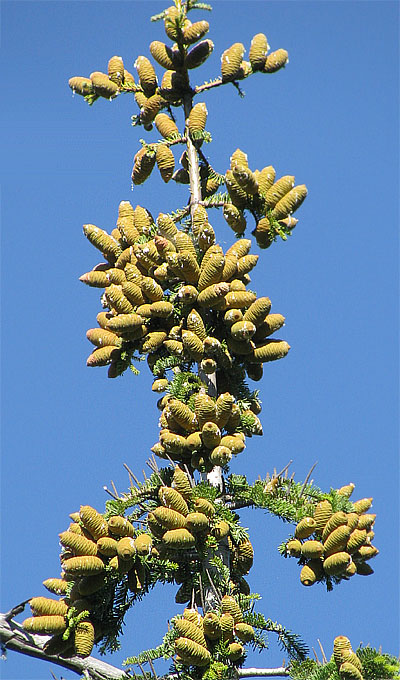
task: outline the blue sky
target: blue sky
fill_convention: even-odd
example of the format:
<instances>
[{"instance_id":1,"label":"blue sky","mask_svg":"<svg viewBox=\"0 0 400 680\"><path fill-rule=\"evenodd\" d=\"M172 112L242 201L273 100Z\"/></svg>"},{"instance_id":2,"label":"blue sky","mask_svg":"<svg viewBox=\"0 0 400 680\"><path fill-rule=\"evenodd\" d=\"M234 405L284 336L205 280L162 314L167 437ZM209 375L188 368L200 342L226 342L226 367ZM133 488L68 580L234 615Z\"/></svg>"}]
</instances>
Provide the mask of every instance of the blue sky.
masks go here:
<instances>
[{"instance_id":1,"label":"blue sky","mask_svg":"<svg viewBox=\"0 0 400 680\"><path fill-rule=\"evenodd\" d=\"M243 524L249 528L257 557L249 578L253 590L263 595L259 610L302 635L311 648L320 639L329 657L335 635L349 635L355 648L361 641L398 655L398 536L397 327L398 57L397 47L398 3L389 1L216 1L211 15L195 14L210 21L214 53L193 75L198 84L219 74L219 55L234 42L243 42L248 50L253 34L264 31L273 50L282 47L289 51L290 63L284 71L270 76L256 75L242 83L246 96L242 101L231 85L211 92L205 97L213 142L204 149L215 169L224 173L235 148L246 150L252 169L272 164L279 175L292 174L310 190L292 238L260 253L260 262L252 277L252 288L272 299L273 311L283 313L287 322L280 334L292 347L287 359L266 366L262 386L264 438L253 438L231 468L253 479L290 461L299 481L318 460L313 479L323 490L355 482L354 499L372 495L377 516L375 545L381 550L373 565L376 574L367 578L357 577L326 594L321 585L308 590L300 585L297 562L281 558L276 549L291 528L259 511L242 511ZM137 55L147 55L151 40L164 40L163 24L150 24L149 16L162 10L166 4L151 1L51 2L4 1L2 5L3 104L2 109L2 347L3 410L2 473L2 612L31 596L45 594L42 580L59 573L58 533L67 528L69 513L88 503L102 511L107 497L102 488L113 480L119 491L129 488L124 462L140 475L157 436L158 413L148 370L113 381L106 379L106 369L85 368L90 346L85 336L100 308L98 291L83 286L77 279L100 259L82 234L82 225L90 222L111 231L121 199L147 207L155 216L186 204L186 187L164 185L156 174L131 192L132 160L144 133L130 126L130 117L138 108L128 96L88 106L66 86L69 77L106 69L109 57L120 54L130 72ZM159 587L129 614L122 651L109 660L117 665L127 656L159 643L170 617L179 612L172 587ZM10 652L1 669L5 680L50 678L50 666ZM248 659L250 665L278 666L283 659L271 633L269 651ZM224 248L234 240L220 213L209 216ZM55 673L68 679L76 676L54 668Z\"/></svg>"}]
</instances>

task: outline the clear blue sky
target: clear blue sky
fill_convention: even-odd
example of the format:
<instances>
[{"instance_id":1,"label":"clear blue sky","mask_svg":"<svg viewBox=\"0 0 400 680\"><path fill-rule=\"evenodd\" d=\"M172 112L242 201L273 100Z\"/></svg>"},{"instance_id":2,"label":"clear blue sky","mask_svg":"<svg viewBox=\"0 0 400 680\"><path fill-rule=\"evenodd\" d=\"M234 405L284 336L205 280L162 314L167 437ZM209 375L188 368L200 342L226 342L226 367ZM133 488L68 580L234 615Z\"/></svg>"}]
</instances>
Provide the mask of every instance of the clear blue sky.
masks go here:
<instances>
[{"instance_id":1,"label":"clear blue sky","mask_svg":"<svg viewBox=\"0 0 400 680\"><path fill-rule=\"evenodd\" d=\"M302 635L311 648L320 640L329 656L335 635L348 635L355 647L362 641L398 655L398 486L397 379L398 3L389 1L214 1L212 15L195 14L210 21L215 53L194 75L200 83L219 74L220 55L232 42L242 41L248 50L253 34L266 32L272 49L287 48L291 61L285 71L269 76L256 75L243 83L246 96L242 101L231 85L207 94L208 124L214 142L204 149L215 169L224 173L237 146L247 152L251 168L273 164L279 175L292 174L309 188L309 196L298 213L299 223L291 239L262 253L251 287L272 299L273 311L286 315L286 325L280 335L292 345L289 357L266 367L262 387L264 437L250 439L246 452L235 460L232 471L246 473L250 480L290 461L299 481L317 460L314 481L323 489L356 482L355 498L374 496L373 512L377 513L375 574L367 578L357 577L326 594L322 586L302 588L296 561L281 558L276 549L291 528L259 511L243 511L243 524L249 527L257 558L249 578L253 590L263 595L260 611ZM2 611L32 596L45 594L41 580L59 574L58 533L68 527L68 514L86 503L103 510L106 497L102 487L113 479L120 492L129 486L123 462L140 474L157 436L158 413L148 371L108 381L105 369L85 368L90 346L85 336L100 308L98 291L83 286L77 279L100 259L82 234L82 223L92 223L111 231L121 199L145 206L155 215L186 204L186 188L162 184L156 172L146 184L131 191L130 172L142 133L129 125L137 106L127 95L111 103L101 99L90 109L80 97L72 97L67 78L106 69L109 57L121 54L129 71L138 55L147 55L151 40L164 40L163 27L148 20L166 4L152 1L52 2L6 1L2 3L2 232L3 276ZM159 643L170 617L179 611L172 588L159 587L129 615L122 651L110 660L117 665L128 655ZM0 667L5 680L31 680L51 677L49 665L11 652ZM251 665L279 666L283 657L270 634L270 651L248 659ZM210 218L224 247L233 237L217 211ZM54 668L57 677L74 678L72 673Z\"/></svg>"}]
</instances>

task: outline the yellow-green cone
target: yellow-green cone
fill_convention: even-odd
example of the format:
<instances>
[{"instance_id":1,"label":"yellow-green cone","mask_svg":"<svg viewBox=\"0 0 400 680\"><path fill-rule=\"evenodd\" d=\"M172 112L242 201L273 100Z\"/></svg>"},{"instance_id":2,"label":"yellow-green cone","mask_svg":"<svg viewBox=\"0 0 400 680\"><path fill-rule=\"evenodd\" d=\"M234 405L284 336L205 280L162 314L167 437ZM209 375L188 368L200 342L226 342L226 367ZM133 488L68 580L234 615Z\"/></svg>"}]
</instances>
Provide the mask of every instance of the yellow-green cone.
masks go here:
<instances>
[{"instance_id":1,"label":"yellow-green cone","mask_svg":"<svg viewBox=\"0 0 400 680\"><path fill-rule=\"evenodd\" d=\"M207 21L203 20L194 23L184 28L182 32L183 40L184 44L190 45L198 41L205 36L209 29L209 25Z\"/></svg>"},{"instance_id":2,"label":"yellow-green cone","mask_svg":"<svg viewBox=\"0 0 400 680\"><path fill-rule=\"evenodd\" d=\"M338 494L344 496L348 498L350 497L354 490L355 486L352 482L350 484L342 486L337 491Z\"/></svg>"},{"instance_id":3,"label":"yellow-green cone","mask_svg":"<svg viewBox=\"0 0 400 680\"><path fill-rule=\"evenodd\" d=\"M199 293L197 300L199 306L204 307L213 307L219 303L225 296L229 290L229 285L223 282L214 284L206 288Z\"/></svg>"},{"instance_id":4,"label":"yellow-green cone","mask_svg":"<svg viewBox=\"0 0 400 680\"><path fill-rule=\"evenodd\" d=\"M229 644L228 649L228 654L227 652L228 658L232 661L236 661L240 659L243 655L244 653L244 649L242 645L238 643L234 642Z\"/></svg>"},{"instance_id":5,"label":"yellow-green cone","mask_svg":"<svg viewBox=\"0 0 400 680\"><path fill-rule=\"evenodd\" d=\"M120 357L121 349L111 346L105 346L107 347L102 347L93 351L87 359L86 364L88 367L92 367L105 366L116 360Z\"/></svg>"},{"instance_id":6,"label":"yellow-green cone","mask_svg":"<svg viewBox=\"0 0 400 680\"><path fill-rule=\"evenodd\" d=\"M145 353L152 353L156 352L159 347L163 344L164 340L168 337L165 331L159 330L161 331L157 331L149 332L145 338L142 345L142 351Z\"/></svg>"},{"instance_id":7,"label":"yellow-green cone","mask_svg":"<svg viewBox=\"0 0 400 680\"><path fill-rule=\"evenodd\" d=\"M324 542L324 547L325 557L341 551L345 548L351 533L351 529L346 525L340 526L332 531L328 536Z\"/></svg>"},{"instance_id":8,"label":"yellow-green cone","mask_svg":"<svg viewBox=\"0 0 400 680\"><path fill-rule=\"evenodd\" d=\"M307 559L316 559L322 557L324 552L324 548L323 544L318 541L314 540L309 540L304 542L301 547L301 555Z\"/></svg>"},{"instance_id":9,"label":"yellow-green cone","mask_svg":"<svg viewBox=\"0 0 400 680\"><path fill-rule=\"evenodd\" d=\"M184 471L176 465L172 479L172 487L176 489L183 497L188 503L192 498L192 488L189 481L188 477Z\"/></svg>"},{"instance_id":10,"label":"yellow-green cone","mask_svg":"<svg viewBox=\"0 0 400 680\"><path fill-rule=\"evenodd\" d=\"M245 190L240 186L235 177L232 170L227 170L225 174L225 182L230 198L232 202L237 208L241 209L245 207L247 203L247 195Z\"/></svg>"},{"instance_id":11,"label":"yellow-green cone","mask_svg":"<svg viewBox=\"0 0 400 680\"><path fill-rule=\"evenodd\" d=\"M253 357L252 359L254 362L259 361L263 363L280 359L286 356L289 352L290 346L286 341L276 340L270 340L263 344L258 346L254 350Z\"/></svg>"},{"instance_id":12,"label":"yellow-green cone","mask_svg":"<svg viewBox=\"0 0 400 680\"><path fill-rule=\"evenodd\" d=\"M301 549L302 545L300 541L296 539L293 539L288 541L286 545L287 551L290 556L296 557L300 557L301 553Z\"/></svg>"},{"instance_id":13,"label":"yellow-green cone","mask_svg":"<svg viewBox=\"0 0 400 680\"><path fill-rule=\"evenodd\" d=\"M99 271L91 271L84 274L79 278L80 281L92 287L104 288L108 286L109 282L105 271Z\"/></svg>"},{"instance_id":14,"label":"yellow-green cone","mask_svg":"<svg viewBox=\"0 0 400 680\"><path fill-rule=\"evenodd\" d=\"M64 633L67 627L64 616L37 616L25 619L22 623L24 630L34 633L41 634L51 635Z\"/></svg>"},{"instance_id":15,"label":"yellow-green cone","mask_svg":"<svg viewBox=\"0 0 400 680\"><path fill-rule=\"evenodd\" d=\"M136 550L135 541L132 537L126 536L121 538L117 543L117 554L119 559L125 561L131 560L136 554Z\"/></svg>"},{"instance_id":16,"label":"yellow-green cone","mask_svg":"<svg viewBox=\"0 0 400 680\"><path fill-rule=\"evenodd\" d=\"M194 361L200 361L203 357L204 352L203 348L203 344L199 337L193 332L185 329L182 333L182 341L185 349Z\"/></svg>"},{"instance_id":17,"label":"yellow-green cone","mask_svg":"<svg viewBox=\"0 0 400 680\"><path fill-rule=\"evenodd\" d=\"M226 294L225 298L226 304L226 309L230 309L237 308L241 309L249 307L256 299L256 294L250 291L234 291Z\"/></svg>"},{"instance_id":18,"label":"yellow-green cone","mask_svg":"<svg viewBox=\"0 0 400 680\"><path fill-rule=\"evenodd\" d=\"M113 56L108 63L108 78L119 86L124 82L124 65L122 57L118 56Z\"/></svg>"},{"instance_id":19,"label":"yellow-green cone","mask_svg":"<svg viewBox=\"0 0 400 680\"><path fill-rule=\"evenodd\" d=\"M179 131L174 121L166 113L160 113L156 115L154 121L155 125L159 133L166 139L173 138L179 136Z\"/></svg>"},{"instance_id":20,"label":"yellow-green cone","mask_svg":"<svg viewBox=\"0 0 400 680\"><path fill-rule=\"evenodd\" d=\"M271 188L274 183L276 174L275 169L271 166L267 166L262 169L257 177L258 184L260 193L264 196L266 195L267 191Z\"/></svg>"},{"instance_id":21,"label":"yellow-green cone","mask_svg":"<svg viewBox=\"0 0 400 680\"><path fill-rule=\"evenodd\" d=\"M152 154L144 147L138 151L134 158L134 163L131 177L133 184L138 185L142 184L150 175L155 163L156 158L154 154Z\"/></svg>"},{"instance_id":22,"label":"yellow-green cone","mask_svg":"<svg viewBox=\"0 0 400 680\"><path fill-rule=\"evenodd\" d=\"M207 108L204 102L197 102L193 107L190 112L188 119L188 127L190 135L195 139L199 137L204 130L207 118Z\"/></svg>"},{"instance_id":23,"label":"yellow-green cone","mask_svg":"<svg viewBox=\"0 0 400 680\"><path fill-rule=\"evenodd\" d=\"M224 51L221 57L221 69L222 81L225 82L233 80L237 77L245 51L244 45L241 43L234 43L231 47Z\"/></svg>"},{"instance_id":24,"label":"yellow-green cone","mask_svg":"<svg viewBox=\"0 0 400 680\"><path fill-rule=\"evenodd\" d=\"M164 534L162 539L166 546L173 549L187 549L193 547L195 544L195 538L186 528L180 528L176 529L169 530Z\"/></svg>"},{"instance_id":25,"label":"yellow-green cone","mask_svg":"<svg viewBox=\"0 0 400 680\"><path fill-rule=\"evenodd\" d=\"M306 539L314 533L316 526L316 521L311 517L304 517L297 525L295 531L295 537L298 539Z\"/></svg>"},{"instance_id":26,"label":"yellow-green cone","mask_svg":"<svg viewBox=\"0 0 400 680\"><path fill-rule=\"evenodd\" d=\"M347 525L347 514L341 511L335 513L330 517L325 526L322 533L322 538L324 542L331 532L340 526Z\"/></svg>"},{"instance_id":27,"label":"yellow-green cone","mask_svg":"<svg viewBox=\"0 0 400 680\"><path fill-rule=\"evenodd\" d=\"M173 54L171 49L164 43L160 41L152 41L149 47L152 56L158 64L164 68L173 70L174 68Z\"/></svg>"},{"instance_id":28,"label":"yellow-green cone","mask_svg":"<svg viewBox=\"0 0 400 680\"><path fill-rule=\"evenodd\" d=\"M68 83L70 88L75 92L81 96L85 96L94 92L94 87L92 81L88 78L76 76L69 79Z\"/></svg>"},{"instance_id":29,"label":"yellow-green cone","mask_svg":"<svg viewBox=\"0 0 400 680\"><path fill-rule=\"evenodd\" d=\"M222 634L221 626L220 624L218 615L213 612L209 612L204 616L203 623L203 628L204 634L207 638L211 640L215 640L220 638Z\"/></svg>"},{"instance_id":30,"label":"yellow-green cone","mask_svg":"<svg viewBox=\"0 0 400 680\"><path fill-rule=\"evenodd\" d=\"M347 552L352 553L356 551L366 542L367 532L364 528L363 530L359 529L354 529L350 535L347 543L346 548Z\"/></svg>"},{"instance_id":31,"label":"yellow-green cone","mask_svg":"<svg viewBox=\"0 0 400 680\"><path fill-rule=\"evenodd\" d=\"M195 512L191 512L186 516L187 522L187 529L193 534L200 533L209 530L209 521L206 515L202 513Z\"/></svg>"},{"instance_id":32,"label":"yellow-green cone","mask_svg":"<svg viewBox=\"0 0 400 680\"><path fill-rule=\"evenodd\" d=\"M265 195L266 206L270 208L274 208L277 204L286 194L290 192L294 185L294 176L283 176L274 183L268 190Z\"/></svg>"},{"instance_id":33,"label":"yellow-green cone","mask_svg":"<svg viewBox=\"0 0 400 680\"><path fill-rule=\"evenodd\" d=\"M188 665L192 665L201 667L209 665L211 658L210 652L206 648L190 639L185 637L181 637L175 640L175 650L182 662Z\"/></svg>"},{"instance_id":34,"label":"yellow-green cone","mask_svg":"<svg viewBox=\"0 0 400 680\"><path fill-rule=\"evenodd\" d=\"M153 122L155 117L161 109L163 101L160 95L156 94L150 97L144 101L140 109L140 120L144 125L148 125Z\"/></svg>"},{"instance_id":35,"label":"yellow-green cone","mask_svg":"<svg viewBox=\"0 0 400 680\"><path fill-rule=\"evenodd\" d=\"M256 265L260 256L256 255L248 254L238 259L237 264L237 276L242 277L246 274L250 272Z\"/></svg>"},{"instance_id":36,"label":"yellow-green cone","mask_svg":"<svg viewBox=\"0 0 400 680\"><path fill-rule=\"evenodd\" d=\"M90 79L94 88L95 92L100 96L105 98L110 99L114 97L118 94L119 89L117 84L110 79L107 74L100 72L94 72L90 74Z\"/></svg>"},{"instance_id":37,"label":"yellow-green cone","mask_svg":"<svg viewBox=\"0 0 400 680\"><path fill-rule=\"evenodd\" d=\"M97 546L98 552L102 555L109 557L114 557L117 553L117 541L110 537L101 537L97 542Z\"/></svg>"},{"instance_id":38,"label":"yellow-green cone","mask_svg":"<svg viewBox=\"0 0 400 680\"><path fill-rule=\"evenodd\" d=\"M68 586L68 582L61 578L50 578L43 581L43 584L48 591L55 594L60 595L65 594Z\"/></svg>"},{"instance_id":39,"label":"yellow-green cone","mask_svg":"<svg viewBox=\"0 0 400 680\"><path fill-rule=\"evenodd\" d=\"M329 556L324 560L323 565L324 571L329 575L338 575L344 572L351 561L351 556L346 552L337 552Z\"/></svg>"},{"instance_id":40,"label":"yellow-green cone","mask_svg":"<svg viewBox=\"0 0 400 680\"><path fill-rule=\"evenodd\" d=\"M234 205L229 203L226 203L223 208L223 215L228 224L236 234L240 235L243 234L246 228L246 220L242 211Z\"/></svg>"},{"instance_id":41,"label":"yellow-green cone","mask_svg":"<svg viewBox=\"0 0 400 680\"><path fill-rule=\"evenodd\" d=\"M90 506L86 505L80 507L79 516L80 521L82 522L86 530L90 533L94 540L98 540L98 538L108 535L108 526L106 521L103 516Z\"/></svg>"},{"instance_id":42,"label":"yellow-green cone","mask_svg":"<svg viewBox=\"0 0 400 680\"><path fill-rule=\"evenodd\" d=\"M235 179L239 185L247 194L254 195L258 192L258 183L256 177L252 171L248 168L244 166L238 164L234 166L232 173Z\"/></svg>"},{"instance_id":43,"label":"yellow-green cone","mask_svg":"<svg viewBox=\"0 0 400 680\"><path fill-rule=\"evenodd\" d=\"M82 535L76 533L71 531L65 531L61 533L60 532L59 537L61 545L65 547L70 549L76 555L82 555L80 556L89 555L97 555L97 548L96 543Z\"/></svg>"},{"instance_id":44,"label":"yellow-green cone","mask_svg":"<svg viewBox=\"0 0 400 680\"><path fill-rule=\"evenodd\" d=\"M106 330L99 328L89 329L86 334L87 339L94 345L98 347L111 346L120 347L122 342L121 338L119 338L116 334Z\"/></svg>"},{"instance_id":45,"label":"yellow-green cone","mask_svg":"<svg viewBox=\"0 0 400 680\"><path fill-rule=\"evenodd\" d=\"M63 562L63 568L68 575L79 576L83 576L91 574L97 574L104 571L105 566L103 562L99 557L93 556L79 556L77 557L73 557L68 559Z\"/></svg>"},{"instance_id":46,"label":"yellow-green cone","mask_svg":"<svg viewBox=\"0 0 400 680\"><path fill-rule=\"evenodd\" d=\"M341 680L363 680L363 676L359 669L351 662L345 661L339 668L339 672Z\"/></svg>"},{"instance_id":47,"label":"yellow-green cone","mask_svg":"<svg viewBox=\"0 0 400 680\"><path fill-rule=\"evenodd\" d=\"M263 70L266 60L269 47L268 43L267 38L263 33L258 33L252 39L250 48L249 53L249 57L250 61L253 71Z\"/></svg>"},{"instance_id":48,"label":"yellow-green cone","mask_svg":"<svg viewBox=\"0 0 400 680\"><path fill-rule=\"evenodd\" d=\"M108 234L103 230L91 224L87 224L83 226L83 232L90 242L107 257L115 259L119 256L122 250L119 244Z\"/></svg>"},{"instance_id":49,"label":"yellow-green cone","mask_svg":"<svg viewBox=\"0 0 400 680\"><path fill-rule=\"evenodd\" d=\"M65 616L68 610L68 606L64 600L54 600L50 598L42 597L34 597L29 602L32 612L34 616Z\"/></svg>"},{"instance_id":50,"label":"yellow-green cone","mask_svg":"<svg viewBox=\"0 0 400 680\"><path fill-rule=\"evenodd\" d=\"M212 503L206 499L202 498L197 498L194 502L194 506L196 511L205 514L208 518L212 518L214 516L215 512L215 511L214 507Z\"/></svg>"},{"instance_id":51,"label":"yellow-green cone","mask_svg":"<svg viewBox=\"0 0 400 680\"><path fill-rule=\"evenodd\" d=\"M166 145L161 144L157 146L156 155L156 162L162 178L165 183L169 181L173 175L175 164L174 156L170 148Z\"/></svg>"},{"instance_id":52,"label":"yellow-green cone","mask_svg":"<svg viewBox=\"0 0 400 680\"><path fill-rule=\"evenodd\" d=\"M370 507L371 507L373 498L364 498L360 500L353 503L353 510L359 514L365 513Z\"/></svg>"},{"instance_id":53,"label":"yellow-green cone","mask_svg":"<svg viewBox=\"0 0 400 680\"><path fill-rule=\"evenodd\" d=\"M268 314L265 319L258 327L256 332L254 336L254 342L258 344L258 343L262 343L263 340L278 330L284 325L285 319L284 315L278 314Z\"/></svg>"},{"instance_id":54,"label":"yellow-green cone","mask_svg":"<svg viewBox=\"0 0 400 680\"><path fill-rule=\"evenodd\" d=\"M316 521L316 525L315 532L321 534L327 522L332 515L332 506L329 500L323 500L316 505L314 512L314 520Z\"/></svg>"},{"instance_id":55,"label":"yellow-green cone","mask_svg":"<svg viewBox=\"0 0 400 680\"><path fill-rule=\"evenodd\" d=\"M151 63L147 58L143 56L138 56L135 62L134 66L137 70L139 77L140 86L141 86L146 96L150 97L154 94L157 86L157 79L156 74L153 67Z\"/></svg>"},{"instance_id":56,"label":"yellow-green cone","mask_svg":"<svg viewBox=\"0 0 400 680\"><path fill-rule=\"evenodd\" d=\"M289 60L287 51L283 49L279 49L268 54L263 70L264 72L271 73L275 72L283 67L285 67Z\"/></svg>"},{"instance_id":57,"label":"yellow-green cone","mask_svg":"<svg viewBox=\"0 0 400 680\"><path fill-rule=\"evenodd\" d=\"M76 655L85 658L89 656L93 648L94 642L94 627L90 621L80 621L77 625L74 632L74 643L75 651Z\"/></svg>"},{"instance_id":58,"label":"yellow-green cone","mask_svg":"<svg viewBox=\"0 0 400 680\"><path fill-rule=\"evenodd\" d=\"M307 196L307 189L305 185L298 185L292 189L280 199L273 209L271 215L277 220L284 218L297 210Z\"/></svg>"}]
</instances>

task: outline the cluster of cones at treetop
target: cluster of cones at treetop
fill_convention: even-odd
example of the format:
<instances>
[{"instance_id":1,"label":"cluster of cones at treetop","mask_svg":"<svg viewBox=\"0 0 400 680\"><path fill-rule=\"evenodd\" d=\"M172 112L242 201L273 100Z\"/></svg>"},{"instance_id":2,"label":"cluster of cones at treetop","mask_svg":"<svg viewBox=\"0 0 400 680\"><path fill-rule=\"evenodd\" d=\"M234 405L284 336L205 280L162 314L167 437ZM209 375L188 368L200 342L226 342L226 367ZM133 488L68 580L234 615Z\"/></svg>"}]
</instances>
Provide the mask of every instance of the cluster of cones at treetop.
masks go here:
<instances>
[{"instance_id":1,"label":"cluster of cones at treetop","mask_svg":"<svg viewBox=\"0 0 400 680\"><path fill-rule=\"evenodd\" d=\"M174 213L160 213L155 221L147 209L124 200L119 205L117 223L110 233L92 224L84 225L84 234L106 259L79 278L88 285L104 290L96 327L86 333L94 348L87 361L88 366L109 366L108 375L113 379L145 357L154 377L153 392L166 393L159 400L161 436L151 451L172 466L160 470L154 463L151 480L112 502L104 516L87 504L71 515L70 527L60 534L62 576L44 581L45 587L60 599L37 597L30 599L32 616L22 623L26 631L51 636L45 647L47 654L88 657L95 643L119 636L125 610L159 581L179 584L175 602L186 606L182 615L176 615L162 645L164 658L173 658L177 673L191 667L192 677L221 680L244 662L247 643L257 645L257 626L265 631L265 619L252 616L252 595L244 578L253 564L253 548L245 530L220 489L194 479L195 471L206 473L219 466L226 474L230 460L245 449L246 436L262 435L258 394L249 390L244 379L261 380L265 363L285 357L290 349L287 341L270 337L284 325L284 316L271 312L271 301L250 290L250 274L259 257L250 253L251 240L244 238L249 216L256 222L252 232L260 248L268 248L279 236L286 239L298 221L292 216L308 194L305 185L295 186L293 175L277 178L273 166L251 171L246 153L238 149L231 156L229 169L221 175L212 168L200 147L212 139L206 128L208 110L204 102L192 103L195 96L211 88L239 82L253 74L276 72L288 63L288 54L283 48L270 53L266 36L259 32L251 42L248 61L244 60L245 46L235 42L221 55L221 72L216 79L194 87L189 83L189 72L205 62L213 50L208 21L190 22L187 11L207 8L194 0L167 8L159 15L172 46L157 40L150 44L151 56L164 71L160 84L153 64L145 55L135 59L138 83L118 55L109 60L107 74L96 70L88 78L72 77L68 85L91 104L100 97L112 99L123 93L132 93L140 110L133 123L149 131L155 126L163 140L143 144L133 159L132 184L141 186L156 165L163 181L190 184L191 202ZM294 535L284 546L284 555L299 557L302 583L347 579L354 574L371 573L367 560L378 552L371 544L375 515L368 514L371 498L350 504L351 485L338 491L343 510L335 511L326 495L307 507L309 514L300 511ZM362 667L347 638L340 636L334 642L334 657L341 680L362 680ZM224 253L209 222L208 210L218 208L238 239ZM278 477L266 484L260 505L280 493ZM184 132L180 132L171 107L184 107ZM174 149L181 144L185 147L176 169ZM204 603L204 592L214 593L211 602ZM260 650L266 644L258 637Z\"/></svg>"}]
</instances>

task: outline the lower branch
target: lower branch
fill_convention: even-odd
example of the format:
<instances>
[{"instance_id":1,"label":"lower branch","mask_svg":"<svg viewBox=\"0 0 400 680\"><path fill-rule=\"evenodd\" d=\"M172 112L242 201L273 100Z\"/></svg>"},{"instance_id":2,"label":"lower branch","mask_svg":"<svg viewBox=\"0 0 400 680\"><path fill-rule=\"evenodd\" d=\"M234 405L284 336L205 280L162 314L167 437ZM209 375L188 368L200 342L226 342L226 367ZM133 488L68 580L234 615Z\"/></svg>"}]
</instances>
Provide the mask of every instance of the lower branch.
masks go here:
<instances>
[{"instance_id":1,"label":"lower branch","mask_svg":"<svg viewBox=\"0 0 400 680\"><path fill-rule=\"evenodd\" d=\"M81 676L84 674L91 680L126 680L130 677L123 671L107 663L101 661L93 657L82 658L75 656L64 658L59 656L46 654L43 648L50 638L47 636L29 634L15 621L0 613L0 641L3 653L10 650L46 661L61 666L70 670Z\"/></svg>"}]
</instances>

